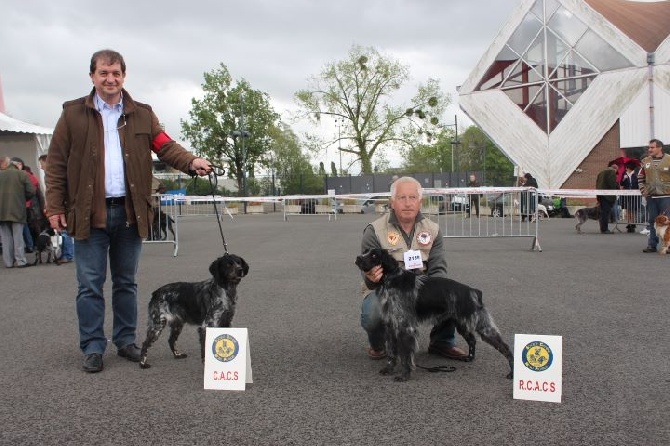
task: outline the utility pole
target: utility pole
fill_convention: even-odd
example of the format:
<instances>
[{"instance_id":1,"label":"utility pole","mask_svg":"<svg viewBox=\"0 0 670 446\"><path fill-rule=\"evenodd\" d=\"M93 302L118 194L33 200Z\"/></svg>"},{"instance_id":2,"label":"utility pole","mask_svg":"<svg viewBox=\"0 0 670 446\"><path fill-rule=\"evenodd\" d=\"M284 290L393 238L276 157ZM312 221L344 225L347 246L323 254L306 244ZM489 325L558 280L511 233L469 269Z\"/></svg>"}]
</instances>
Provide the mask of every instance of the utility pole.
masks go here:
<instances>
[{"instance_id":1,"label":"utility pole","mask_svg":"<svg viewBox=\"0 0 670 446\"><path fill-rule=\"evenodd\" d=\"M338 131L338 142L339 162L339 166L340 176L343 176L342 158L341 137L341 128L344 122L344 118L336 118L335 121Z\"/></svg>"}]
</instances>

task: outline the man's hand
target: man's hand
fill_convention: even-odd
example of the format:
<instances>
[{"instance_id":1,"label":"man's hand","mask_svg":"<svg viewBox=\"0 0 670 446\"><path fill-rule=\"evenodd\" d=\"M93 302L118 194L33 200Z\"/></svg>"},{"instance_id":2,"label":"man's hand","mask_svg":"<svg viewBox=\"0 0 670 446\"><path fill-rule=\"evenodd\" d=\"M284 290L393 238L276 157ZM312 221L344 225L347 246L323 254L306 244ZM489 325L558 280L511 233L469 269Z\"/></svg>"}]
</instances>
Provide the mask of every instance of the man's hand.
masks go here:
<instances>
[{"instance_id":1,"label":"man's hand","mask_svg":"<svg viewBox=\"0 0 670 446\"><path fill-rule=\"evenodd\" d=\"M51 228L57 231L61 231L67 227L66 219L65 214L57 214L49 217L49 221Z\"/></svg>"},{"instance_id":2,"label":"man's hand","mask_svg":"<svg viewBox=\"0 0 670 446\"><path fill-rule=\"evenodd\" d=\"M370 281L374 283L378 283L381 279L383 275L383 270L381 266L377 265L367 272L365 273L365 277Z\"/></svg>"},{"instance_id":3,"label":"man's hand","mask_svg":"<svg viewBox=\"0 0 670 446\"><path fill-rule=\"evenodd\" d=\"M197 175L202 176L206 175L212 171L212 165L206 160L202 158L195 158L191 163L189 171L190 170L196 173Z\"/></svg>"}]
</instances>

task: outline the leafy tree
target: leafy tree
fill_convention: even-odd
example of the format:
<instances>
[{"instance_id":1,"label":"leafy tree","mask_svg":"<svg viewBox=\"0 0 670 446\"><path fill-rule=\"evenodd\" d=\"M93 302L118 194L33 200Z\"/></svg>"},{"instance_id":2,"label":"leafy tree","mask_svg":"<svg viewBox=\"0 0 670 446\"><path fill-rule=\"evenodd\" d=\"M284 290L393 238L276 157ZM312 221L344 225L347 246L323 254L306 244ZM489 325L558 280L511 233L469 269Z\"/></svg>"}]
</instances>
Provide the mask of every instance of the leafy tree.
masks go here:
<instances>
[{"instance_id":1,"label":"leafy tree","mask_svg":"<svg viewBox=\"0 0 670 446\"><path fill-rule=\"evenodd\" d=\"M451 129L443 129L437 136L433 144L420 144L406 149L402 151L404 162L401 169L407 172L447 172L452 171L451 156L455 146L451 143L455 140L455 132Z\"/></svg>"},{"instance_id":2,"label":"leafy tree","mask_svg":"<svg viewBox=\"0 0 670 446\"><path fill-rule=\"evenodd\" d=\"M487 185L511 186L514 178L513 172L514 168L513 164L505 154L476 126L469 126L459 139L461 143L456 150L458 162L457 164L461 170L477 170L485 172Z\"/></svg>"},{"instance_id":3,"label":"leafy tree","mask_svg":"<svg viewBox=\"0 0 670 446\"><path fill-rule=\"evenodd\" d=\"M373 169L372 159L377 152L415 146L421 142L431 141L439 123L439 118L450 101L450 97L441 91L437 80L432 79L418 86L416 93L408 105L394 105L391 101L393 95L398 92L409 79L409 67L382 55L376 49L353 46L346 60L327 64L319 76L313 76L307 89L298 91L295 96L305 116L317 125L325 115L337 120L340 125L338 138L343 145L341 150L354 156L361 164L362 173L371 173ZM320 145L314 145L312 150L321 150ZM321 142L327 146L335 141Z\"/></svg>"},{"instance_id":4,"label":"leafy tree","mask_svg":"<svg viewBox=\"0 0 670 446\"><path fill-rule=\"evenodd\" d=\"M513 178L513 164L487 136L477 126L469 126L459 137L459 144L453 144L456 135L453 129L443 129L434 144L424 144L413 147L403 152L405 160L402 167L402 171L413 172L447 172L452 171L452 158L454 162L454 171L480 171L485 172L486 185L510 186ZM484 182L484 177L479 179Z\"/></svg>"},{"instance_id":5,"label":"leafy tree","mask_svg":"<svg viewBox=\"0 0 670 446\"><path fill-rule=\"evenodd\" d=\"M310 162L309 157L302 152L298 138L288 126L281 124L273 131L274 146L267 160L269 166L275 174L277 179L280 184L283 195L302 194L322 194L324 190L324 177L316 174ZM319 167L323 170L323 162Z\"/></svg>"},{"instance_id":6,"label":"leafy tree","mask_svg":"<svg viewBox=\"0 0 670 446\"><path fill-rule=\"evenodd\" d=\"M243 79L234 83L225 64L221 64L218 68L204 74L204 82L202 86L204 94L203 99L192 98L192 108L189 112L189 120L181 122L183 136L189 141L197 154L225 167L230 178L236 179L239 190L244 193L247 177L253 177L255 167L263 165L264 155L270 148L269 136L280 116L272 109L267 94L251 88L248 82Z\"/></svg>"}]
</instances>

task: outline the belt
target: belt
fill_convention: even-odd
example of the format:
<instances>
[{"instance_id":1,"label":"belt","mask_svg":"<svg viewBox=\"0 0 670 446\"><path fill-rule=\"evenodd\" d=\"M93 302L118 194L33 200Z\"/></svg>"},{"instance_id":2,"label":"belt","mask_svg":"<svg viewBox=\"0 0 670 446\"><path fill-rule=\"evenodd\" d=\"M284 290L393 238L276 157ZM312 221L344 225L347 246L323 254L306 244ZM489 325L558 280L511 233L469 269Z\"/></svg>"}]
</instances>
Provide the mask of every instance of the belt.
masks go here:
<instances>
[{"instance_id":1,"label":"belt","mask_svg":"<svg viewBox=\"0 0 670 446\"><path fill-rule=\"evenodd\" d=\"M106 200L106 204L108 207L111 206L121 206L125 204L125 196L121 196L119 197L107 197Z\"/></svg>"}]
</instances>

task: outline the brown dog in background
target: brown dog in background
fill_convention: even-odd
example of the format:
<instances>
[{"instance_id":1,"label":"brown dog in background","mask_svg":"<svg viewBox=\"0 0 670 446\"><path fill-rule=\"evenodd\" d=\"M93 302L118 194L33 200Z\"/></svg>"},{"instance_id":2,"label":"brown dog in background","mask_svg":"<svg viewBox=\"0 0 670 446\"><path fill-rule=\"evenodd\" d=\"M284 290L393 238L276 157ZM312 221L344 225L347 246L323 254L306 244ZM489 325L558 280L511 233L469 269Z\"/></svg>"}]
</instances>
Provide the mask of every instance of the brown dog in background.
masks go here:
<instances>
[{"instance_id":1,"label":"brown dog in background","mask_svg":"<svg viewBox=\"0 0 670 446\"><path fill-rule=\"evenodd\" d=\"M668 248L670 245L670 231L667 229L670 225L670 219L666 214L662 214L657 216L655 220L655 225L656 235L658 236L660 244L659 254L663 255L667 253Z\"/></svg>"}]
</instances>

